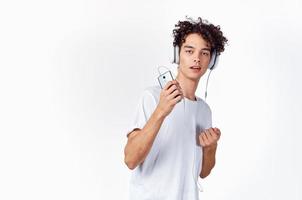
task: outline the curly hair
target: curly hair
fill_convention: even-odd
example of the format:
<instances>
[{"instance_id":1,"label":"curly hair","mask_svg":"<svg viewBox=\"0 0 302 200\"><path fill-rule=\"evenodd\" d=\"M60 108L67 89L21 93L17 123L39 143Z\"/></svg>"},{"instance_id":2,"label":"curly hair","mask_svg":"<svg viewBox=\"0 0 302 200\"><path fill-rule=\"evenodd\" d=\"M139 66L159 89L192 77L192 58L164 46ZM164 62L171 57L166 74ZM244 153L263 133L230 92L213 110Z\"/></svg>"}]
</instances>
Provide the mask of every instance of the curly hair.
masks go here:
<instances>
[{"instance_id":1,"label":"curly hair","mask_svg":"<svg viewBox=\"0 0 302 200\"><path fill-rule=\"evenodd\" d=\"M188 21L180 21L174 26L176 27L173 31L174 40L173 45L174 46L178 45L177 46L181 47L181 46L185 41L186 38L189 34L194 33L200 34L200 35L205 41L209 43L211 50L215 49L218 55L220 55L220 53L224 51L224 47L227 42L228 41L226 37L224 37L219 25L218 26L208 23L208 21L204 20L203 20L199 17L197 21L192 20L192 19L187 17Z\"/></svg>"}]
</instances>

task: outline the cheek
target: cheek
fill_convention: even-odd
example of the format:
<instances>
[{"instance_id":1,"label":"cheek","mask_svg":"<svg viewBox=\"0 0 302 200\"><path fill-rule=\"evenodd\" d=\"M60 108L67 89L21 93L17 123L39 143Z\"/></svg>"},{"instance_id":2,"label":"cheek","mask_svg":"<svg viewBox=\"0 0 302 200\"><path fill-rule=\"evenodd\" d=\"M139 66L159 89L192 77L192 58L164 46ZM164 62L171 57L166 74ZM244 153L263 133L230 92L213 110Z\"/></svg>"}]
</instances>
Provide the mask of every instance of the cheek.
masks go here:
<instances>
[{"instance_id":1,"label":"cheek","mask_svg":"<svg viewBox=\"0 0 302 200\"><path fill-rule=\"evenodd\" d=\"M191 63L190 62L190 58L189 58L185 56L184 55L181 59L180 57L180 62L184 65Z\"/></svg>"},{"instance_id":2,"label":"cheek","mask_svg":"<svg viewBox=\"0 0 302 200\"><path fill-rule=\"evenodd\" d=\"M207 69L209 64L209 61L204 61L201 63L202 67L203 68Z\"/></svg>"},{"instance_id":3,"label":"cheek","mask_svg":"<svg viewBox=\"0 0 302 200\"><path fill-rule=\"evenodd\" d=\"M209 64L210 60L211 59L205 58L200 60L202 61L201 62L204 64Z\"/></svg>"}]
</instances>

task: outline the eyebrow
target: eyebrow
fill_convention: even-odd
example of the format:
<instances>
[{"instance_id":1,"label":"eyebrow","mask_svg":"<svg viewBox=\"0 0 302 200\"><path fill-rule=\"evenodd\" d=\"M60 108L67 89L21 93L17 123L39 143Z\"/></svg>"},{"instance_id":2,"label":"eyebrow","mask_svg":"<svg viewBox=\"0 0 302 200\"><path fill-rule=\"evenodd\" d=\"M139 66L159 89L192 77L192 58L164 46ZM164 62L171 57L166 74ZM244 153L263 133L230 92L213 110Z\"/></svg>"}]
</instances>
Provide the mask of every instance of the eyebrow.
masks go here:
<instances>
[{"instance_id":1,"label":"eyebrow","mask_svg":"<svg viewBox=\"0 0 302 200\"><path fill-rule=\"evenodd\" d=\"M184 48L196 49L195 48L195 47L189 45L185 45ZM206 50L211 51L211 49L209 48L203 48L200 50Z\"/></svg>"}]
</instances>

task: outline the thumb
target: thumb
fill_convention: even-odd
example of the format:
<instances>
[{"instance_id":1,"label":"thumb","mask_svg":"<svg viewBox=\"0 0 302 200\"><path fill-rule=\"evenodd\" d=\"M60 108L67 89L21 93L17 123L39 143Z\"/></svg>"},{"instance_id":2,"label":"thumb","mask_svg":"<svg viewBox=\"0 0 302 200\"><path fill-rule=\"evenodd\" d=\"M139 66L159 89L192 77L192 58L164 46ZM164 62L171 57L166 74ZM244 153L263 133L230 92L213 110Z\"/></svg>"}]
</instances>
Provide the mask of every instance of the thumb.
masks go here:
<instances>
[{"instance_id":1,"label":"thumb","mask_svg":"<svg viewBox=\"0 0 302 200\"><path fill-rule=\"evenodd\" d=\"M221 134L220 129L215 127L214 130L216 134L220 135Z\"/></svg>"}]
</instances>

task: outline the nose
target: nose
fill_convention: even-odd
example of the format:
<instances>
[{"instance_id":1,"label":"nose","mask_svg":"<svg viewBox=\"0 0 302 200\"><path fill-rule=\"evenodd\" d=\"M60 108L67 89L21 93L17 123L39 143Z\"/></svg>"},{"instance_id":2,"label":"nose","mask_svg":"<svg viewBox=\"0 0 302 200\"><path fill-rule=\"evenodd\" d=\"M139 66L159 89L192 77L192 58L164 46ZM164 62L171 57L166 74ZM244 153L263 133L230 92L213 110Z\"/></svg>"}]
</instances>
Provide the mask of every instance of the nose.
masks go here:
<instances>
[{"instance_id":1,"label":"nose","mask_svg":"<svg viewBox=\"0 0 302 200\"><path fill-rule=\"evenodd\" d=\"M200 61L199 57L197 55L194 59L194 62L199 63Z\"/></svg>"}]
</instances>

